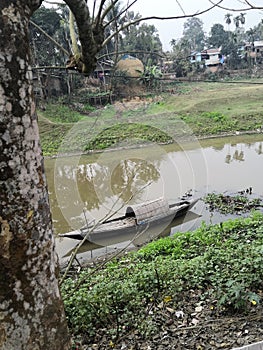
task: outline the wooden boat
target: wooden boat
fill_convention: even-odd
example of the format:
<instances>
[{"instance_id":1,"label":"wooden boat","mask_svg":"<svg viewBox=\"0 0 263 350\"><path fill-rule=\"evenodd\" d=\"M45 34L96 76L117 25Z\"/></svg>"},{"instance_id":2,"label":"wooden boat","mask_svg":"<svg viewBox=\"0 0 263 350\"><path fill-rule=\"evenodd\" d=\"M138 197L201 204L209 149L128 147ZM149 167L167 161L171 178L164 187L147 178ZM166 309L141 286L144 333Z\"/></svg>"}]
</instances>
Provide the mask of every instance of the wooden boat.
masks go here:
<instances>
[{"instance_id":1,"label":"wooden boat","mask_svg":"<svg viewBox=\"0 0 263 350\"><path fill-rule=\"evenodd\" d=\"M137 235L141 233L144 233L149 230L158 227L163 227L163 230L175 218L183 215L194 206L199 199L185 199L174 202L169 202L162 198L140 204L132 205L127 207L125 215L107 220L101 223L89 224L79 230L59 235L61 237L65 237L80 240L87 236L87 238L91 243L106 237L109 238L114 237L123 233Z\"/></svg>"}]
</instances>

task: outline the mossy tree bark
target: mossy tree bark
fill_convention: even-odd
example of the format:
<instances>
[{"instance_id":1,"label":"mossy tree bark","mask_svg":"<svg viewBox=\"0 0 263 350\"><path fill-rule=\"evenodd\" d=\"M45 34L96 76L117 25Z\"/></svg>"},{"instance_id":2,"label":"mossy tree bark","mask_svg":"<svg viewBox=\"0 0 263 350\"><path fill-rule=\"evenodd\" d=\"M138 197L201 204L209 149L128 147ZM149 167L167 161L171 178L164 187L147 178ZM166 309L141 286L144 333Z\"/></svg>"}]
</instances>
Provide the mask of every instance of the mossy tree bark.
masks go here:
<instances>
[{"instance_id":1,"label":"mossy tree bark","mask_svg":"<svg viewBox=\"0 0 263 350\"><path fill-rule=\"evenodd\" d=\"M94 19L91 13L86 0L63 0L68 5L74 16L77 24L78 30L79 39L81 44L81 54L78 56L72 56L67 68L72 68L76 69L80 72L88 75L94 72L94 70L96 67L97 59L97 55L101 50L104 39L104 34L105 28L103 24L104 19L107 12L118 0L114 0L111 4L105 11L103 9L107 0L101 0L99 3L99 7L97 15Z\"/></svg>"},{"instance_id":2,"label":"mossy tree bark","mask_svg":"<svg viewBox=\"0 0 263 350\"><path fill-rule=\"evenodd\" d=\"M50 209L42 156L32 91L32 74L29 63L28 23L32 12L40 6L41 0L0 0L0 7L0 321L0 350L40 349L59 350L70 349L70 340L65 316L58 286L57 273L58 262L54 247Z\"/></svg>"}]
</instances>

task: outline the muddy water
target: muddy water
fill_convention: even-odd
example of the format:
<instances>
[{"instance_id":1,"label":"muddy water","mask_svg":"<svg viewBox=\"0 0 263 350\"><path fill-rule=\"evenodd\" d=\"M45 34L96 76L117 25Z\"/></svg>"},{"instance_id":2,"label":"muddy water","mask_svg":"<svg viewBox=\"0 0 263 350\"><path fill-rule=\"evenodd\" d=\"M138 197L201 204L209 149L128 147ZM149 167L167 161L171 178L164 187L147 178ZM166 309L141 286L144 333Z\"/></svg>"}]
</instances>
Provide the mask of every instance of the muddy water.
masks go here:
<instances>
[{"instance_id":1,"label":"muddy water","mask_svg":"<svg viewBox=\"0 0 263 350\"><path fill-rule=\"evenodd\" d=\"M62 233L75 230L84 225L86 221L91 221L100 219L109 213L124 212L126 203L138 203L163 196L169 200L176 199L186 193L190 193L194 196L202 197L207 193L212 191L234 193L252 186L254 195L263 196L263 184L262 180L263 166L263 135L247 135L209 140L187 144L179 144L160 147L155 145L135 149L106 152L94 155L79 156L55 159L46 159L45 164L48 182L55 232ZM209 213L201 199L190 214L185 217L175 221L164 230L164 235L196 228L203 221L215 223L226 219L226 217ZM77 243L69 239L57 239L57 245L60 256L64 255ZM104 244L111 246L123 241L131 241L123 236ZM83 250L97 248L96 242L93 242Z\"/></svg>"}]
</instances>

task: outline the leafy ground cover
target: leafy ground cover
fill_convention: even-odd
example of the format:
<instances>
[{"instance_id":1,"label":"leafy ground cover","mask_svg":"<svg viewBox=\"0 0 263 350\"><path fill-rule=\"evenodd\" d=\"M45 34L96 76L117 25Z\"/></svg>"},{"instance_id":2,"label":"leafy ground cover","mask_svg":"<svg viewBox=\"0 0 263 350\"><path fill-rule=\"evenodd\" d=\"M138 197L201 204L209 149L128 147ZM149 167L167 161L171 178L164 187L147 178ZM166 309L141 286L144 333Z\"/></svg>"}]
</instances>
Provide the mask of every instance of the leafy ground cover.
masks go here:
<instances>
[{"instance_id":1,"label":"leafy ground cover","mask_svg":"<svg viewBox=\"0 0 263 350\"><path fill-rule=\"evenodd\" d=\"M223 214L240 214L244 213L249 212L253 209L258 209L263 206L262 198L250 198L249 195L239 194L235 195L228 195L220 193L209 193L204 197L204 201L208 206L210 211L217 211ZM248 193L249 194L249 189L247 189Z\"/></svg>"},{"instance_id":2,"label":"leafy ground cover","mask_svg":"<svg viewBox=\"0 0 263 350\"><path fill-rule=\"evenodd\" d=\"M83 118L83 114L80 114L76 109L76 107L74 111L74 107L70 108L69 106L64 103L59 103L59 101L56 103L49 103L45 105L45 109L42 112L43 115L51 121L53 122L62 123L74 123L79 121Z\"/></svg>"},{"instance_id":3,"label":"leafy ground cover","mask_svg":"<svg viewBox=\"0 0 263 350\"><path fill-rule=\"evenodd\" d=\"M172 137L158 129L151 126L135 123L124 123L122 124L117 124L109 128L105 129L101 132L86 145L86 150L95 149L105 149L112 146L127 143L127 146L132 140L132 146L136 143L141 144L144 142L168 143L172 143Z\"/></svg>"},{"instance_id":4,"label":"leafy ground cover","mask_svg":"<svg viewBox=\"0 0 263 350\"><path fill-rule=\"evenodd\" d=\"M227 221L217 225L203 225L194 232L178 233L171 237L160 239L147 245L136 252L130 253L119 259L115 259L101 266L89 267L73 278L66 279L61 288L70 329L77 343L82 344L82 349L197 349L227 349L261 340L263 335L262 305L263 287L263 213L253 212L250 217Z\"/></svg>"},{"instance_id":5,"label":"leafy ground cover","mask_svg":"<svg viewBox=\"0 0 263 350\"><path fill-rule=\"evenodd\" d=\"M70 108L64 105L48 105L45 111L40 111L40 133L44 155L55 155L62 144L62 152L78 151L83 152L95 148L101 150L123 141L119 138L124 129L131 130L138 140L145 140L162 143L165 139L169 142L178 138L187 140L194 135L200 138L215 135L234 134L238 132L261 132L263 124L263 107L262 102L263 86L258 81L252 81L235 83L187 83L180 85L174 95L164 94L155 99L151 98L123 103L118 102L113 105L109 105L95 112L93 110L88 114L89 108L85 105L80 109L80 104L76 103ZM73 127L75 136L71 138L72 144L63 145L63 140L70 132ZM145 132L146 125L152 128L155 132ZM80 113L81 109L86 112ZM127 138L131 136L126 134Z\"/></svg>"}]
</instances>

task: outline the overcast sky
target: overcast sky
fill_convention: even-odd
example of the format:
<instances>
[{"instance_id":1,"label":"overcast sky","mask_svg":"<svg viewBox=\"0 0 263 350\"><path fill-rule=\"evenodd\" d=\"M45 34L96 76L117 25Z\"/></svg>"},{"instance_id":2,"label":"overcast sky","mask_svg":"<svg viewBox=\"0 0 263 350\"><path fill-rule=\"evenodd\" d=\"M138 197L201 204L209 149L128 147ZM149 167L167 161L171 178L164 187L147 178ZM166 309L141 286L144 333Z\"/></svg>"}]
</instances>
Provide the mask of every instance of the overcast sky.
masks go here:
<instances>
[{"instance_id":1,"label":"overcast sky","mask_svg":"<svg viewBox=\"0 0 263 350\"><path fill-rule=\"evenodd\" d=\"M180 4L186 14L196 13L211 7L209 0L139 0L129 9L135 13L139 12L143 17L156 16L175 16L183 14L182 10L179 5ZM183 25L186 19L179 20L169 20L147 21L148 24L154 24L158 31L164 50L170 50L171 48L169 43L173 39L177 39L181 37L183 30ZM213 24L218 23L225 25L225 28L228 29L225 23L225 14L231 11L229 11L217 8L197 17L204 22L204 31L208 34ZM260 22L263 17L263 10L251 10L246 13L246 19L245 30L252 28ZM240 10L245 7L244 0L224 0L221 4L222 6ZM250 0L250 3L256 6L263 6L263 0ZM123 5L133 2L131 0L122 0ZM244 11L233 12L233 16L237 16L239 13ZM235 28L233 20L230 29L232 30ZM90 0L88 3L92 4L94 2ZM63 0L56 0L60 2ZM48 4L44 2L45 6ZM220 0L214 0L215 2Z\"/></svg>"},{"instance_id":2,"label":"overcast sky","mask_svg":"<svg viewBox=\"0 0 263 350\"><path fill-rule=\"evenodd\" d=\"M144 17L149 16L174 16L183 14L179 4L180 4L186 14L190 14L201 11L211 6L211 3L207 0L150 0L137 0L137 3L131 8L135 13L138 12ZM182 35L183 29L183 25L186 19L181 20L155 21L147 21L147 23L153 23L158 30L161 41L162 41L164 50L170 50L171 48L169 44L172 39L177 39ZM204 31L208 34L213 24L218 23L225 25L225 21L224 17L226 13L230 12L219 8L209 11L209 12L198 17L204 22ZM263 17L263 10L251 10L246 13L246 21L245 28L246 30L254 26L260 22ZM246 7L242 4L243 0L223 0L224 7L239 9ZM263 6L263 0L250 0L250 3L260 6ZM235 27L233 21L230 27L233 31ZM241 12L236 12L232 14L236 16ZM227 26L225 26L226 30Z\"/></svg>"}]
</instances>

